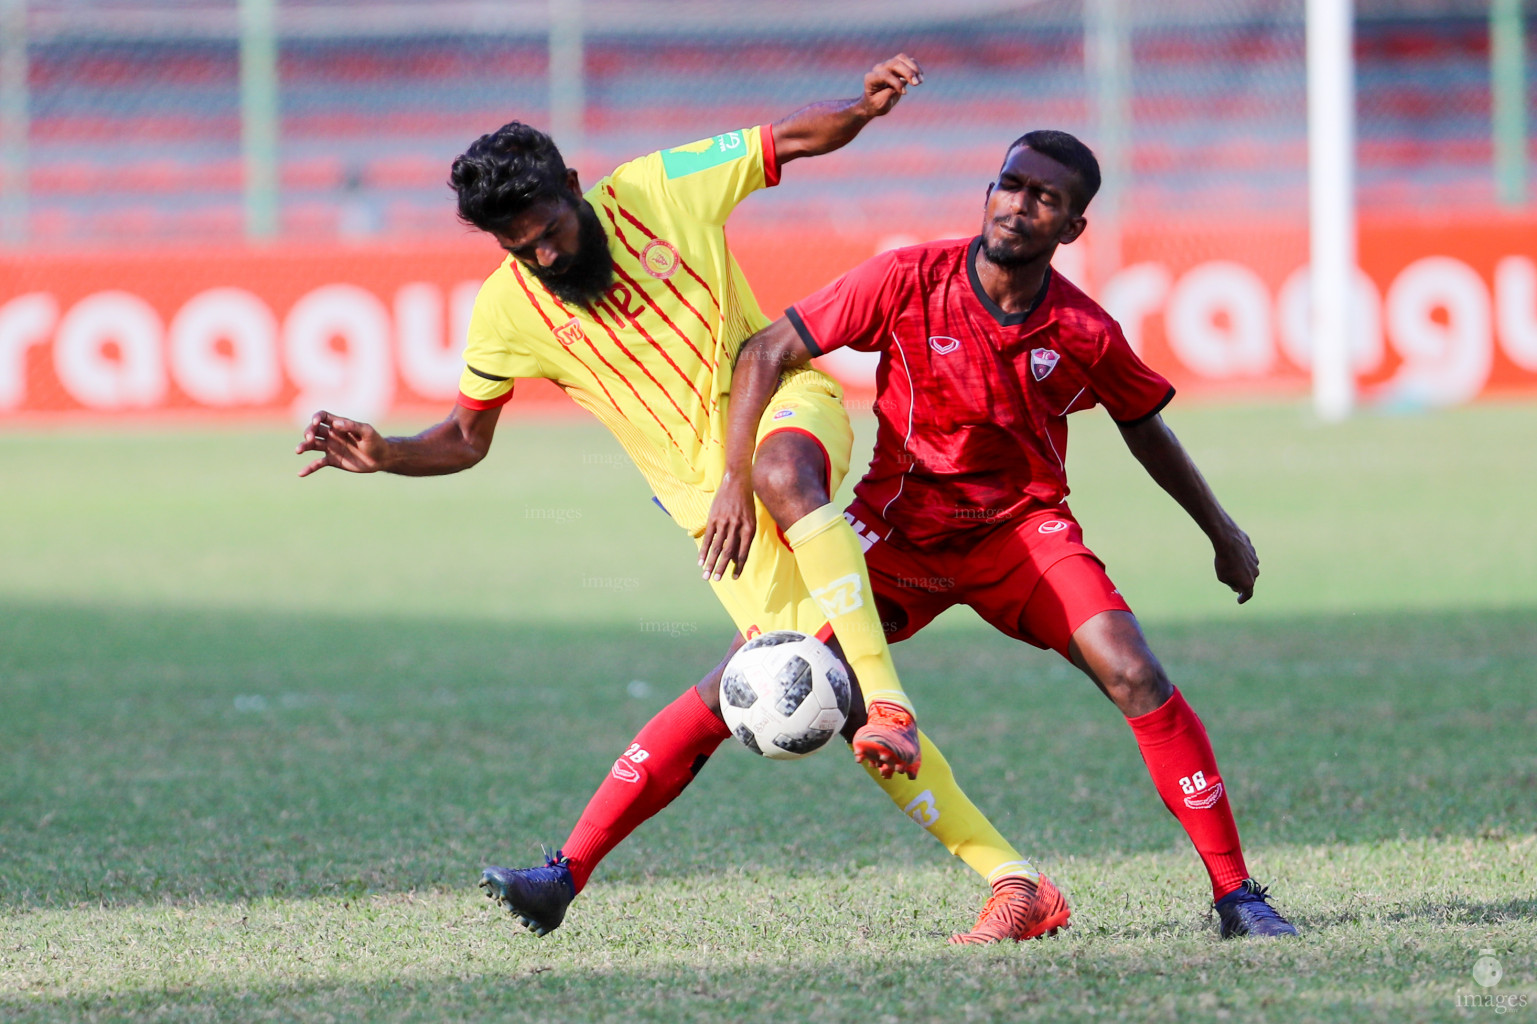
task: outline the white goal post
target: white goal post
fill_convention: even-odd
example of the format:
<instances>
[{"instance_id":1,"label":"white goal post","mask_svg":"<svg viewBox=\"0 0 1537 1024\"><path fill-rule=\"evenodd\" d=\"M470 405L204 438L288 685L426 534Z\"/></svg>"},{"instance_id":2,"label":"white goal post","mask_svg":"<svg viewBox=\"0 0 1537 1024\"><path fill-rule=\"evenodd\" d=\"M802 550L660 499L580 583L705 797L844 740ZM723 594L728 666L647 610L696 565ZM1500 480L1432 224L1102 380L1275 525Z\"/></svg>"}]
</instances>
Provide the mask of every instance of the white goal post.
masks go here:
<instances>
[{"instance_id":1,"label":"white goal post","mask_svg":"<svg viewBox=\"0 0 1537 1024\"><path fill-rule=\"evenodd\" d=\"M1350 415L1356 397L1351 358L1352 300L1356 270L1357 239L1354 195L1355 175L1355 97L1353 47L1353 0L1307 0L1306 25L1308 119L1308 171L1312 374L1314 409L1324 422L1339 422Z\"/></svg>"}]
</instances>

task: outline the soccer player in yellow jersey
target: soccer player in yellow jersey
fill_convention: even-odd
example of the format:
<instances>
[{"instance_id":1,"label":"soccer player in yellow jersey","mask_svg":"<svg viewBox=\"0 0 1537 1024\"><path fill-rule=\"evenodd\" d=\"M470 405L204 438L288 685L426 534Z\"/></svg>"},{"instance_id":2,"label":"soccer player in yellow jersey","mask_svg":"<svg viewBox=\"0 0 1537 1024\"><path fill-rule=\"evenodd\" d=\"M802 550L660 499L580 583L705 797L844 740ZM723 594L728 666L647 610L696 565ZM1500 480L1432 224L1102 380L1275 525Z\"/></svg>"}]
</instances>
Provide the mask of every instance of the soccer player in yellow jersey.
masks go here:
<instances>
[{"instance_id":1,"label":"soccer player in yellow jersey","mask_svg":"<svg viewBox=\"0 0 1537 1024\"><path fill-rule=\"evenodd\" d=\"M629 161L584 192L548 136L516 121L478 140L454 162L451 176L461 219L489 233L510 254L480 289L471 319L460 396L448 419L412 438L385 438L368 424L316 412L297 450L321 453L300 475L331 466L352 472L436 475L468 469L488 452L499 414L520 378L548 378L613 431L671 517L698 541L727 474L724 445L733 366L739 347L768 322L725 243L724 223L737 203L757 189L777 184L783 164L840 148L923 79L918 63L901 54L868 72L861 97L806 106L778 122L727 133ZM889 656L858 538L831 497L848 469L852 436L837 384L809 366L784 374L760 423L753 474L758 520L752 558L729 574L716 543L701 551L699 564L740 631L727 654L756 633L790 628L822 637L847 661L866 699L845 731L856 755L896 804L989 879L1031 868L964 796L939 753L919 731ZM603 854L679 794L726 735L713 698L724 662L650 722L615 764L561 851L542 869L489 869L482 884L540 935L555 927ZM663 749L688 771L658 772L647 764L651 751ZM624 802L606 791L623 786Z\"/></svg>"}]
</instances>

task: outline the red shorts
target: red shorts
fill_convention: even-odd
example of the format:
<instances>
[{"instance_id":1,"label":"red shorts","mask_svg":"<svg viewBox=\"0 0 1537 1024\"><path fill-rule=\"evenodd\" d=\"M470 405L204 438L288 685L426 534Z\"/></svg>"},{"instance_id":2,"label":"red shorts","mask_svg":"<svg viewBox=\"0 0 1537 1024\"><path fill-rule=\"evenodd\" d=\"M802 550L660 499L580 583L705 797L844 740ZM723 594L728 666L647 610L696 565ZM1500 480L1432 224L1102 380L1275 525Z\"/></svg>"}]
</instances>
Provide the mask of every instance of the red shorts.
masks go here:
<instances>
[{"instance_id":1,"label":"red shorts","mask_svg":"<svg viewBox=\"0 0 1537 1024\"><path fill-rule=\"evenodd\" d=\"M1083 543L1081 528L1065 506L1026 515L1022 519L964 533L951 543L919 549L908 544L857 498L845 514L866 547L865 554L877 606L889 643L909 638L947 608L961 603L972 607L983 619L1003 633L1042 648L1054 650L1066 657L1072 633L1092 616L1108 610L1131 611L1098 559Z\"/></svg>"}]
</instances>

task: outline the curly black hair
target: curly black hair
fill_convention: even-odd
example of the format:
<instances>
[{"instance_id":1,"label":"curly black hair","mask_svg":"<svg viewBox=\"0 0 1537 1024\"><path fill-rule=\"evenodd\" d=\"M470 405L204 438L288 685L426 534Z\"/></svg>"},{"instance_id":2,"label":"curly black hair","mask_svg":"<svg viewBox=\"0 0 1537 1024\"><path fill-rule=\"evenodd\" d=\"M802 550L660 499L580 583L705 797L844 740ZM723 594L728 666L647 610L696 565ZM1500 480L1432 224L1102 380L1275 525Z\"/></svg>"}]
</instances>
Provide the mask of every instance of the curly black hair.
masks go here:
<instances>
[{"instance_id":1,"label":"curly black hair","mask_svg":"<svg viewBox=\"0 0 1537 1024\"><path fill-rule=\"evenodd\" d=\"M1079 180L1080 187L1074 197L1077 214L1082 214L1101 186L1101 171L1097 160L1090 148L1070 133L1057 130L1036 130L1025 134L1010 144L1005 154L1004 161L1021 145L1053 160L1072 171Z\"/></svg>"},{"instance_id":2,"label":"curly black hair","mask_svg":"<svg viewBox=\"0 0 1537 1024\"><path fill-rule=\"evenodd\" d=\"M502 230L527 209L542 200L567 197L567 168L559 151L548 135L524 123L513 121L478 139L452 163L449 184L457 193L459 218L465 223L488 232Z\"/></svg>"}]
</instances>

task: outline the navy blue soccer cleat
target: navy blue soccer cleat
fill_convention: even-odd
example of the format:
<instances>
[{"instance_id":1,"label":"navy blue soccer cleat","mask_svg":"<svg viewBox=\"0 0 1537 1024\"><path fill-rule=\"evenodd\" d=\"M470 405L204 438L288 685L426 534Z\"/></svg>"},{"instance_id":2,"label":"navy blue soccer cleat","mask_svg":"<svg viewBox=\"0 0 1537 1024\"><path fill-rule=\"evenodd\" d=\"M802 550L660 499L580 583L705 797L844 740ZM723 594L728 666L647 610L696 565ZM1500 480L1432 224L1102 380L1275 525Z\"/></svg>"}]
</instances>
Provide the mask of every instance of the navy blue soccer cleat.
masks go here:
<instances>
[{"instance_id":1,"label":"navy blue soccer cleat","mask_svg":"<svg viewBox=\"0 0 1537 1024\"><path fill-rule=\"evenodd\" d=\"M1246 880L1236 889L1215 902L1215 908L1219 916L1221 938L1228 938L1247 935L1258 937L1271 938L1297 935L1297 929L1269 905L1268 891L1251 878Z\"/></svg>"},{"instance_id":2,"label":"navy blue soccer cleat","mask_svg":"<svg viewBox=\"0 0 1537 1024\"><path fill-rule=\"evenodd\" d=\"M547 935L562 923L567 908L575 896L575 885L565 857L558 851L552 856L546 853L546 866L523 869L511 869L493 866L485 869L479 885L491 899L504 906L524 925L537 936Z\"/></svg>"}]
</instances>

